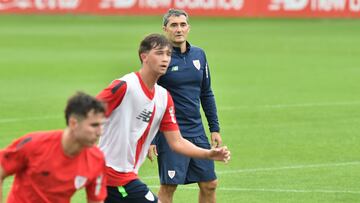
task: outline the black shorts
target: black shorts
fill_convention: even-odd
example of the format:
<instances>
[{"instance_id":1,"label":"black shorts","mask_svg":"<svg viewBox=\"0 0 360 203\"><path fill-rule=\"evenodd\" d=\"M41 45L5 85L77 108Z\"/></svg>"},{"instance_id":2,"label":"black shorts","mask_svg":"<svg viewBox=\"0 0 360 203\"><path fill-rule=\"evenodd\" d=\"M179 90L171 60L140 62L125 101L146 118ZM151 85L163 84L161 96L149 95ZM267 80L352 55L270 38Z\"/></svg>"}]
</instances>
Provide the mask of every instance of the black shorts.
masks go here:
<instances>
[{"instance_id":1,"label":"black shorts","mask_svg":"<svg viewBox=\"0 0 360 203\"><path fill-rule=\"evenodd\" d=\"M158 200L157 196L153 194L147 186L147 185L142 182L138 179L136 179L124 186L107 186L107 189L108 195L105 201L105 203L156 203L159 201Z\"/></svg>"},{"instance_id":2,"label":"black shorts","mask_svg":"<svg viewBox=\"0 0 360 203\"><path fill-rule=\"evenodd\" d=\"M191 158L177 153L171 150L164 136L162 134L158 138L157 142L158 158L157 157L159 171L160 183L163 184L170 184L177 185L194 183L199 182L206 182L218 179L215 174L214 161L212 160ZM207 138L205 135L197 137L185 138L186 139L198 147L206 149L210 149L211 147Z\"/></svg>"}]
</instances>

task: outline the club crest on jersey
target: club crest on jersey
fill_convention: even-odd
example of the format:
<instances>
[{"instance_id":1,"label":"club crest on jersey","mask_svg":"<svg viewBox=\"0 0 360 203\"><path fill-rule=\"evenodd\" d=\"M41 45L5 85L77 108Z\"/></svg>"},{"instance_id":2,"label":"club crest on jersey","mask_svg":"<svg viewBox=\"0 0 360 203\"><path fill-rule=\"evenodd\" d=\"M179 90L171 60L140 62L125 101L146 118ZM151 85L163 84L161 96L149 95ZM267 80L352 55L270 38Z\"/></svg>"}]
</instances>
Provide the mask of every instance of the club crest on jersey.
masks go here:
<instances>
[{"instance_id":1,"label":"club crest on jersey","mask_svg":"<svg viewBox=\"0 0 360 203\"><path fill-rule=\"evenodd\" d=\"M199 60L193 60L193 63L195 67L199 70L200 70L201 65Z\"/></svg>"},{"instance_id":2,"label":"club crest on jersey","mask_svg":"<svg viewBox=\"0 0 360 203\"><path fill-rule=\"evenodd\" d=\"M75 188L78 189L82 188L85 184L87 180L87 178L83 176L76 176L74 182Z\"/></svg>"},{"instance_id":3,"label":"club crest on jersey","mask_svg":"<svg viewBox=\"0 0 360 203\"><path fill-rule=\"evenodd\" d=\"M173 179L176 173L176 171L174 170L168 170L168 176L172 179Z\"/></svg>"}]
</instances>

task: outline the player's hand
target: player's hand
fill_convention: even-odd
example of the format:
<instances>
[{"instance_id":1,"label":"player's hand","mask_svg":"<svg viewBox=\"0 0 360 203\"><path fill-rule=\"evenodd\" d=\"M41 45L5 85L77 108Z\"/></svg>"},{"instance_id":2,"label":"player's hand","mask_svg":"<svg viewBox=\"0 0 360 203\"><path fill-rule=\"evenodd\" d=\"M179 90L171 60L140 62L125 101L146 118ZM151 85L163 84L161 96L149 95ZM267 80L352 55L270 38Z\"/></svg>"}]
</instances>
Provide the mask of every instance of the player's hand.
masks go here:
<instances>
[{"instance_id":1,"label":"player's hand","mask_svg":"<svg viewBox=\"0 0 360 203\"><path fill-rule=\"evenodd\" d=\"M150 145L147 155L148 159L152 162L154 160L154 156L158 156L156 145Z\"/></svg>"},{"instance_id":2,"label":"player's hand","mask_svg":"<svg viewBox=\"0 0 360 203\"><path fill-rule=\"evenodd\" d=\"M211 138L211 146L217 148L221 146L222 144L222 140L221 136L219 132L212 132L210 136Z\"/></svg>"},{"instance_id":3,"label":"player's hand","mask_svg":"<svg viewBox=\"0 0 360 203\"><path fill-rule=\"evenodd\" d=\"M212 159L216 161L221 161L227 163L230 159L230 154L231 154L227 147L226 146L222 146L224 147L212 148L210 151L210 159Z\"/></svg>"}]
</instances>

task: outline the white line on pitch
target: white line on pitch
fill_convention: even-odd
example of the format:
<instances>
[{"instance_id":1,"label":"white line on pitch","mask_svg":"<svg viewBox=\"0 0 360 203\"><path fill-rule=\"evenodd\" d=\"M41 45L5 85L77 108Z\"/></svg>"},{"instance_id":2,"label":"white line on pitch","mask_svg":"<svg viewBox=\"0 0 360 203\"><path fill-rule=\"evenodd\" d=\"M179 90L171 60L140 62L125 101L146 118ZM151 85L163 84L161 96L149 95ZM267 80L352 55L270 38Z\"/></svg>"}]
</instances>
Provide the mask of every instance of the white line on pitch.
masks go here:
<instances>
[{"instance_id":1,"label":"white line on pitch","mask_svg":"<svg viewBox=\"0 0 360 203\"><path fill-rule=\"evenodd\" d=\"M37 120L54 119L58 119L62 117L59 116L38 116L40 117L35 117L19 118L10 118L0 119L0 123L9 123L23 121L32 121Z\"/></svg>"},{"instance_id":2,"label":"white line on pitch","mask_svg":"<svg viewBox=\"0 0 360 203\"><path fill-rule=\"evenodd\" d=\"M315 189L311 190L297 189L279 189L259 188L240 188L234 187L236 188L226 187L218 187L217 190L224 191L228 191L257 192L266 192L285 193L339 193L356 194L360 194L360 191L346 190L335 190ZM177 188L179 189L188 190L198 190L198 187L188 186L181 186ZM151 188L158 188L161 186L157 185L147 185ZM4 189L6 189L10 188L11 184L10 183L4 185Z\"/></svg>"},{"instance_id":3,"label":"white line on pitch","mask_svg":"<svg viewBox=\"0 0 360 203\"><path fill-rule=\"evenodd\" d=\"M267 192L286 193L337 193L356 194L360 194L360 191L346 190L333 190L315 189L311 190L295 189L278 189L258 188L236 188L238 187L232 188L223 187L219 187L215 190L226 191L230 191L257 192ZM180 189L187 190L198 190L198 187L188 186L182 186L178 188ZM161 186L156 185L152 185L148 187L154 188L158 188Z\"/></svg>"},{"instance_id":4,"label":"white line on pitch","mask_svg":"<svg viewBox=\"0 0 360 203\"><path fill-rule=\"evenodd\" d=\"M296 169L315 168L323 168L336 167L345 166L356 165L360 165L360 161L355 161L351 162L333 163L314 164L304 165L300 165L286 166L280 167L262 168L244 169L232 170L216 171L217 174L224 174L243 173L250 173L261 172L272 171L289 170ZM159 177L157 176L144 176L146 177L141 177L141 179L156 179Z\"/></svg>"},{"instance_id":5,"label":"white line on pitch","mask_svg":"<svg viewBox=\"0 0 360 203\"><path fill-rule=\"evenodd\" d=\"M249 105L229 106L222 106L224 107L218 106L219 110L233 110L240 109L259 108L267 108L278 109L283 108L302 107L313 107L332 106L343 106L356 105L360 105L360 101L354 101L352 102L339 102L319 103L310 103L290 104L281 104L265 105L249 106Z\"/></svg>"},{"instance_id":6,"label":"white line on pitch","mask_svg":"<svg viewBox=\"0 0 360 203\"><path fill-rule=\"evenodd\" d=\"M354 165L360 165L360 161L354 161L352 162L333 163L313 164L305 165L301 165L285 166L281 167L261 168L246 169L232 170L228 170L216 172L218 174L223 174L242 173L261 172L271 171L288 170L295 169L314 168L321 168L336 167Z\"/></svg>"}]
</instances>

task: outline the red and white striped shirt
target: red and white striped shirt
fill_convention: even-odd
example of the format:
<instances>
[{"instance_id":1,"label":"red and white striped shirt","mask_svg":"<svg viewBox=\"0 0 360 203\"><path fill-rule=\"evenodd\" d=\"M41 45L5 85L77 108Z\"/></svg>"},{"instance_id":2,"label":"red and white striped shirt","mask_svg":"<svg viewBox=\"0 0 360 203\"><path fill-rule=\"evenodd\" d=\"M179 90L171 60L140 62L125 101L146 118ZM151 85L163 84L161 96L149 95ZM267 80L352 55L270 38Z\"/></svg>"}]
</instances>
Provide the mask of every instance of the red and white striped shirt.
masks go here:
<instances>
[{"instance_id":1,"label":"red and white striped shirt","mask_svg":"<svg viewBox=\"0 0 360 203\"><path fill-rule=\"evenodd\" d=\"M99 145L100 149L104 152L106 161L107 169L108 185L113 186L118 186L125 185L132 180L137 179L138 170L146 158L147 151L152 141L159 129L163 131L179 130L175 117L175 111L173 101L166 89L156 84L152 92L149 90L142 81L138 72L128 74L119 79L114 81L96 97L107 104L107 113L106 111L107 120L104 127L104 133L100 138Z\"/></svg>"}]
</instances>

